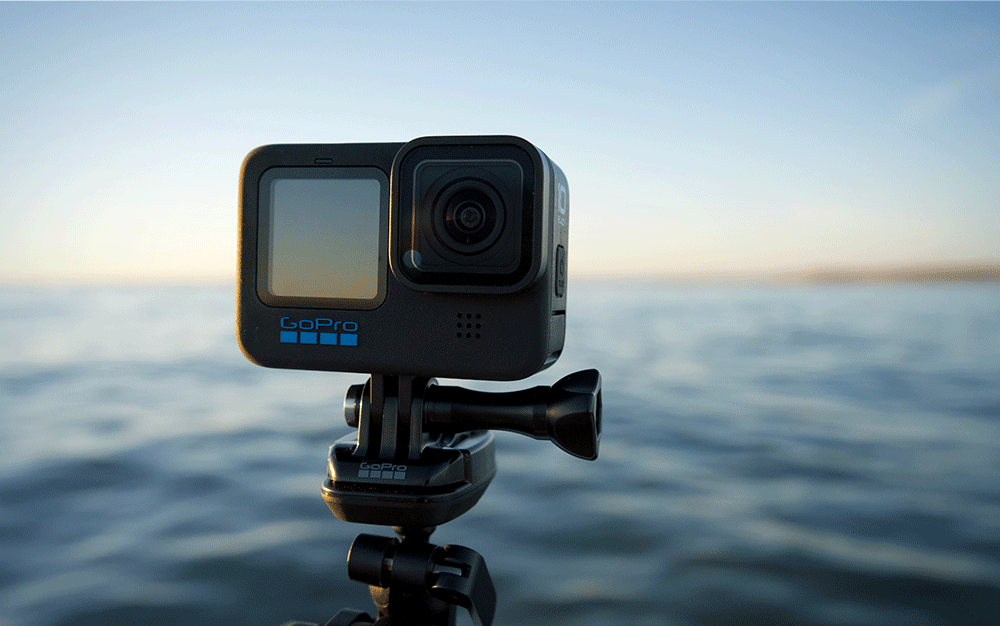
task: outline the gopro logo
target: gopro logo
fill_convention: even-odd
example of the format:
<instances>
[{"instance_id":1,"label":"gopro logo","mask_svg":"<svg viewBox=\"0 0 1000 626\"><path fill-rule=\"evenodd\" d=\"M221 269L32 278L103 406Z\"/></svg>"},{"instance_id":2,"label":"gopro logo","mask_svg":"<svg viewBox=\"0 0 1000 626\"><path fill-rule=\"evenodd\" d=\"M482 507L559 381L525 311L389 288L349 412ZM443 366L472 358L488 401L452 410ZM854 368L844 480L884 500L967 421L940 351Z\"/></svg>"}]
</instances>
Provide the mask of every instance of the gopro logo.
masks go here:
<instances>
[{"instance_id":1,"label":"gopro logo","mask_svg":"<svg viewBox=\"0 0 1000 626\"><path fill-rule=\"evenodd\" d=\"M362 462L359 467L358 478L376 478L396 480L401 480L405 479L406 475L407 466L388 463L374 463Z\"/></svg>"},{"instance_id":2,"label":"gopro logo","mask_svg":"<svg viewBox=\"0 0 1000 626\"><path fill-rule=\"evenodd\" d=\"M359 325L355 322L345 322L337 321L327 318L317 318L294 321L289 317L282 317L280 321L280 342L331 346L335 345L356 347L358 338L356 332Z\"/></svg>"}]
</instances>

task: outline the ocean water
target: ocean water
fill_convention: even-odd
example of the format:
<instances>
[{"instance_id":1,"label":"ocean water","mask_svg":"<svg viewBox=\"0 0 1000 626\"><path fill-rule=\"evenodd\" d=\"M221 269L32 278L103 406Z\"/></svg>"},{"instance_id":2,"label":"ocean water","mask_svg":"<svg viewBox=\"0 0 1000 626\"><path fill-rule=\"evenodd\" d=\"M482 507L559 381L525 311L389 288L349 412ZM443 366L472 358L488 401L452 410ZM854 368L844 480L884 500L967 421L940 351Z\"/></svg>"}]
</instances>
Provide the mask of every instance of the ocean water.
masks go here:
<instances>
[{"instance_id":1,"label":"ocean water","mask_svg":"<svg viewBox=\"0 0 1000 626\"><path fill-rule=\"evenodd\" d=\"M512 434L498 433L496 479L474 510L435 531L433 542L466 545L484 555L497 586L497 625L710 624L1000 624L1000 288L995 285L908 285L869 287L707 288L573 284L566 352L554 367L518 384L469 384L486 390L549 384L571 371L597 366L604 379L604 432L598 461L575 460L548 444ZM230 287L56 288L0 287L0 626L278 624L291 619L322 622L344 607L371 609L366 587L346 577L346 552L356 534L389 530L343 523L330 513L319 494L329 444L348 432L341 409L345 389L364 376L268 370L249 364L236 347L233 326L234 293Z\"/></svg>"}]
</instances>

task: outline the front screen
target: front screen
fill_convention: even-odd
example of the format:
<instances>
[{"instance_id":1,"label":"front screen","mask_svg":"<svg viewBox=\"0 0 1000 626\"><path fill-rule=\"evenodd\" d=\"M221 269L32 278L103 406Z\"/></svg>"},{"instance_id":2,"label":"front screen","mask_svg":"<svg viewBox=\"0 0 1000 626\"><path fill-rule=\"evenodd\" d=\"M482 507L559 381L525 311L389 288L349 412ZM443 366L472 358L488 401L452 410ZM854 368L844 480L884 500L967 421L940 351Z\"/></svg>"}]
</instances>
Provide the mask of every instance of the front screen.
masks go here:
<instances>
[{"instance_id":1,"label":"front screen","mask_svg":"<svg viewBox=\"0 0 1000 626\"><path fill-rule=\"evenodd\" d=\"M271 168L261 179L260 249L261 273L258 288L265 303L280 306L317 306L368 309L378 306L384 296L385 264L382 251L385 247L388 182L384 173L374 168Z\"/></svg>"}]
</instances>

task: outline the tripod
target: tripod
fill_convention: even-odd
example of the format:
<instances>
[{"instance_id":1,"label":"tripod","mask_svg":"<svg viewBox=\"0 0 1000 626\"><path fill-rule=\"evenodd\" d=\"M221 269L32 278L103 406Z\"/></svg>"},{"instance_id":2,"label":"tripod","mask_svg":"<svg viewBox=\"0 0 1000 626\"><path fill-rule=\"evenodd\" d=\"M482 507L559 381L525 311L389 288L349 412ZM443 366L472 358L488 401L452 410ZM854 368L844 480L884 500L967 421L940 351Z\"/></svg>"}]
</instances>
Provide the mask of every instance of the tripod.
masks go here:
<instances>
[{"instance_id":1,"label":"tripod","mask_svg":"<svg viewBox=\"0 0 1000 626\"><path fill-rule=\"evenodd\" d=\"M434 379L402 376L372 375L366 384L349 387L344 406L346 422L358 432L338 440L331 448L322 494L331 511L342 521L394 527L399 538L361 534L353 541L348 556L348 578L369 585L378 616L346 608L321 626L455 626L457 606L467 610L476 626L492 625L497 595L482 555L462 546L430 544L429 537L436 527L462 515L477 504L496 472L493 429L517 432L539 439L548 439L569 454L589 460L597 459L601 428L601 380L598 370L585 370L565 377L552 386L505 393L490 393L438 385ZM318 626L301 622L288 622L283 626Z\"/></svg>"}]
</instances>

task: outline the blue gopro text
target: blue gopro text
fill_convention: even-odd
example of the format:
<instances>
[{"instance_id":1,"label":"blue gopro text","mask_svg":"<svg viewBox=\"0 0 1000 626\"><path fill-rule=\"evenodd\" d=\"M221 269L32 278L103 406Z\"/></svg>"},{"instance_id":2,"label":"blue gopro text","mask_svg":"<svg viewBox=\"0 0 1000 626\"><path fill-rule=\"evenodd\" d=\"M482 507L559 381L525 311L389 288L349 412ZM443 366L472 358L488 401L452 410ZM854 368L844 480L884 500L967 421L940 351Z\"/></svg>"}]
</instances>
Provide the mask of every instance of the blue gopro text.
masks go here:
<instances>
[{"instance_id":1,"label":"blue gopro text","mask_svg":"<svg viewBox=\"0 0 1000 626\"><path fill-rule=\"evenodd\" d=\"M358 324L354 322L335 321L328 318L310 318L298 320L293 320L289 317L281 317L280 322L280 342L319 345L357 346L357 334Z\"/></svg>"}]
</instances>

